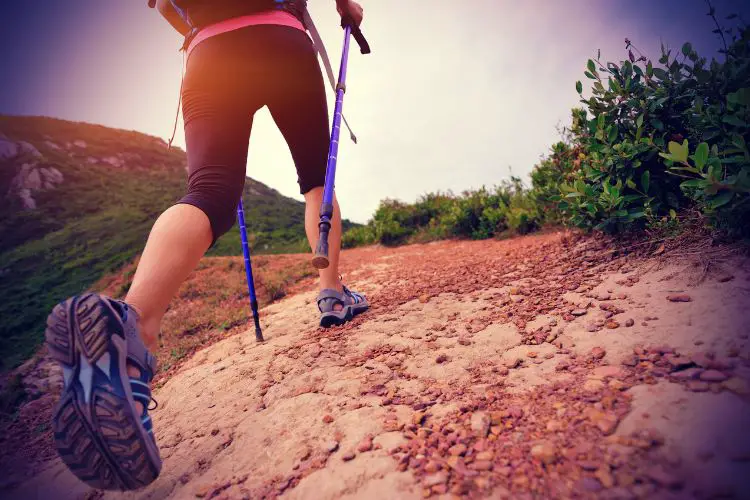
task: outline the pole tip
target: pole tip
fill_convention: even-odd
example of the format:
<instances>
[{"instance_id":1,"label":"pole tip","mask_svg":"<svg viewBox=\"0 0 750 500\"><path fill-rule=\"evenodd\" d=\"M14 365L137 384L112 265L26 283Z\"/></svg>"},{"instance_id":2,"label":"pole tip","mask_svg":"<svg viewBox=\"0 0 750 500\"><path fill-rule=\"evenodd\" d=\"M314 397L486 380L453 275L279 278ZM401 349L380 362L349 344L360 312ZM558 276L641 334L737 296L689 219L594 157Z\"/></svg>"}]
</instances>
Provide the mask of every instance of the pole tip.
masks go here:
<instances>
[{"instance_id":1,"label":"pole tip","mask_svg":"<svg viewBox=\"0 0 750 500\"><path fill-rule=\"evenodd\" d=\"M312 260L312 265L317 269L327 269L330 263L327 255L320 254L316 254Z\"/></svg>"}]
</instances>

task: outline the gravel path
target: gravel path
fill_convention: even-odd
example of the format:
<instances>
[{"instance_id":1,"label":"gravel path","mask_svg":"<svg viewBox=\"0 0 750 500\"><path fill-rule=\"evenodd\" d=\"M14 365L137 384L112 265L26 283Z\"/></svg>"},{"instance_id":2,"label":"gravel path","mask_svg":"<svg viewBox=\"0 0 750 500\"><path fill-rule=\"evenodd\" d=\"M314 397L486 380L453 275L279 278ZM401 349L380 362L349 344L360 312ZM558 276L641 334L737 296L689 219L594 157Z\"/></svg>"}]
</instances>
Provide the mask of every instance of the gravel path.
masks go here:
<instances>
[{"instance_id":1,"label":"gravel path","mask_svg":"<svg viewBox=\"0 0 750 500\"><path fill-rule=\"evenodd\" d=\"M312 288L286 298L262 311L266 343L257 345L251 332L234 336L200 350L154 394L161 405L152 415L164 463L161 477L147 489L126 495L108 494L104 498L372 498L708 498L716 495L750 499L750 318L750 267L746 258L732 257L707 269L687 258L652 257L618 252L606 240L556 233L499 241L443 242L389 249L370 248L347 251L343 257L344 275L352 288L367 294L374 307L347 326L325 331L318 328ZM23 497L54 498L100 497L73 478L57 460L13 494Z\"/></svg>"}]
</instances>

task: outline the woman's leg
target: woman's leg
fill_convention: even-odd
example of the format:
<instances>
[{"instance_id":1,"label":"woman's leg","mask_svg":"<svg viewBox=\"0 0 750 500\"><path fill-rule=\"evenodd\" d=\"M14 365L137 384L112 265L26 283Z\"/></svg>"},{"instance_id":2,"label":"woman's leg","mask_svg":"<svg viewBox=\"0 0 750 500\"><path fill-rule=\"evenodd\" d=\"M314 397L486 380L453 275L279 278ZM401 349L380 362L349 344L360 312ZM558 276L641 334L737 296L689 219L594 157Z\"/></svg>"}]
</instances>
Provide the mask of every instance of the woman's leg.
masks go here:
<instances>
[{"instance_id":1,"label":"woman's leg","mask_svg":"<svg viewBox=\"0 0 750 500\"><path fill-rule=\"evenodd\" d=\"M319 213L323 195L330 138L327 106L324 82L314 49L308 37L290 30L287 37L276 46L285 46L289 55L275 69L277 73L272 80L281 83L272 88L268 104L269 109L277 125L285 138L295 163L301 193L305 196L306 204L305 224L307 237L312 250L317 246ZM317 301L321 314L320 325L324 327L341 324L370 307L364 295L349 290L339 279L339 257L341 241L341 212L334 194L332 223L329 235L329 267L319 270L321 292Z\"/></svg>"},{"instance_id":2,"label":"woman's leg","mask_svg":"<svg viewBox=\"0 0 750 500\"><path fill-rule=\"evenodd\" d=\"M171 300L213 242L230 229L236 220L236 210L245 182L249 138L254 114L261 105L261 98L254 89L253 56L246 51L259 50L250 31L219 36L205 42L192 53L183 88L183 107L188 163L188 191L180 203L165 211L153 227L125 301L139 312L142 338L151 346L155 346L161 322Z\"/></svg>"},{"instance_id":3,"label":"woman's leg","mask_svg":"<svg viewBox=\"0 0 750 500\"><path fill-rule=\"evenodd\" d=\"M330 136L327 105L324 82L313 47L305 34L290 30L283 43L288 44L288 56L284 59L285 65L277 66L280 76L276 79L284 82L275 88L268 103L270 113L286 141L296 166L300 191L306 199L305 226L307 238L313 252L317 243L319 212L322 199ZM329 237L329 267L319 270L321 289L333 289L342 292L342 285L339 279L338 260L341 235L341 213L334 195L334 208Z\"/></svg>"},{"instance_id":4,"label":"woman's leg","mask_svg":"<svg viewBox=\"0 0 750 500\"><path fill-rule=\"evenodd\" d=\"M183 282L194 269L211 244L213 235L210 222L207 215L200 209L192 205L178 204L165 211L157 220L152 229L138 266L131 286L125 299L127 303L136 309L140 318L140 335L147 347L153 351L158 347L158 335L162 318L170 302Z\"/></svg>"},{"instance_id":5,"label":"woman's leg","mask_svg":"<svg viewBox=\"0 0 750 500\"><path fill-rule=\"evenodd\" d=\"M155 358L149 351L156 347L161 320L173 296L211 244L234 224L237 205L244 185L248 143L253 114L260 107L258 95L253 91L256 72L246 46L234 39L218 38L205 41L191 56L183 88L183 109L188 157L188 192L178 204L165 211L153 225L125 303L94 293L72 297L55 307L48 319L45 335L51 356L63 366L64 388L52 423L57 451L73 473L92 486L103 489L137 489L150 483L160 474L161 461L147 407L152 400L150 386L157 368ZM238 73L243 63L252 66Z\"/></svg>"},{"instance_id":6,"label":"woman's leg","mask_svg":"<svg viewBox=\"0 0 750 500\"><path fill-rule=\"evenodd\" d=\"M329 245L328 249L329 267L319 270L320 289L333 289L342 292L342 285L339 279L339 256L341 240L341 214L335 194L333 202L334 207L328 241ZM306 203L305 216L305 225L306 235L312 251L314 251L319 237L319 213L323 195L323 187L316 187L304 194Z\"/></svg>"},{"instance_id":7,"label":"woman's leg","mask_svg":"<svg viewBox=\"0 0 750 500\"><path fill-rule=\"evenodd\" d=\"M205 116L194 116L188 107L186 115L191 118L185 126L189 171L188 192L179 203L163 213L153 226L125 301L136 309L140 317L139 324L143 341L151 348L156 347L161 322L170 302L183 282L194 269L213 241L229 230L235 222L236 210L244 185L248 143L254 109L248 110L244 116L224 112L216 108ZM187 105L191 104L190 94L186 93Z\"/></svg>"}]
</instances>

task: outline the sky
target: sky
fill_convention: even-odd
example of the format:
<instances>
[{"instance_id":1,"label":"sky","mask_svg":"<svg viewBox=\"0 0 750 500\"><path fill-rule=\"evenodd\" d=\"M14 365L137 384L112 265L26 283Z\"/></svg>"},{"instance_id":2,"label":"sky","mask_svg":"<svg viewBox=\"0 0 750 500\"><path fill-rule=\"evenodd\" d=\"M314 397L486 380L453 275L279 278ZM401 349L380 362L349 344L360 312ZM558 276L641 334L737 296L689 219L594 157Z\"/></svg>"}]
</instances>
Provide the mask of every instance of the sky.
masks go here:
<instances>
[{"instance_id":1,"label":"sky","mask_svg":"<svg viewBox=\"0 0 750 500\"><path fill-rule=\"evenodd\" d=\"M620 61L626 56L623 40L627 37L645 54L657 61L661 42L676 49L689 40L702 56L714 56L720 45L704 0L527 0L521 3L496 0L360 0L365 14L362 29L372 48L372 54L362 56L354 45L350 54L344 112L359 141L356 146L347 139L340 142L335 187L344 217L364 224L384 197L412 202L427 193L492 187L513 173L528 182L529 171L559 138L558 127L569 124L570 108L580 105L574 82L582 80L586 62L600 48L603 61ZM42 115L138 131L167 139L171 135L180 82L182 37L143 0L26 0L0 3L0 114ZM247 174L288 196L301 201L291 154L265 107L256 114L249 146ZM309 8L337 72L343 35L333 0L309 0ZM750 21L750 7L736 0L712 0L720 19L733 12ZM181 115L174 144L185 149ZM329 110L334 106L329 90Z\"/></svg>"}]
</instances>

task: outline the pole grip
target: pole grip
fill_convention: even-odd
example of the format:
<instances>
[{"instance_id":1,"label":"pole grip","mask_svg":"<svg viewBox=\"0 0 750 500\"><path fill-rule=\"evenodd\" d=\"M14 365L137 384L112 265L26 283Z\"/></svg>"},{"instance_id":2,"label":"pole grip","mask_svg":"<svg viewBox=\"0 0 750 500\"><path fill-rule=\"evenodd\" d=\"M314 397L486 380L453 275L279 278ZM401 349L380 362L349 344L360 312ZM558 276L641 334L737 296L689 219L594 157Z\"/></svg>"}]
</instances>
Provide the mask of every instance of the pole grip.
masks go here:
<instances>
[{"instance_id":1,"label":"pole grip","mask_svg":"<svg viewBox=\"0 0 750 500\"><path fill-rule=\"evenodd\" d=\"M371 50L369 44L365 38L361 30L353 21L349 16L343 16L342 18L341 27L343 28L350 27L352 36L355 40L360 48L360 52L363 54L370 54Z\"/></svg>"}]
</instances>

